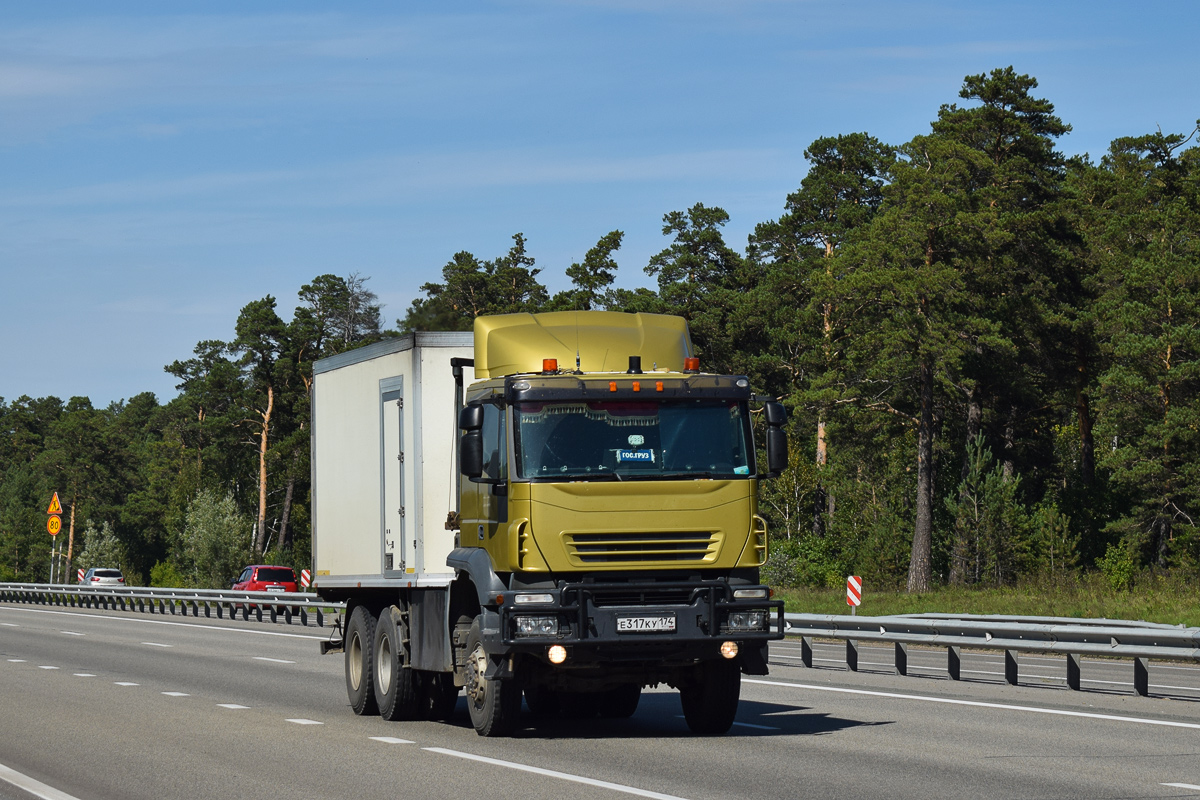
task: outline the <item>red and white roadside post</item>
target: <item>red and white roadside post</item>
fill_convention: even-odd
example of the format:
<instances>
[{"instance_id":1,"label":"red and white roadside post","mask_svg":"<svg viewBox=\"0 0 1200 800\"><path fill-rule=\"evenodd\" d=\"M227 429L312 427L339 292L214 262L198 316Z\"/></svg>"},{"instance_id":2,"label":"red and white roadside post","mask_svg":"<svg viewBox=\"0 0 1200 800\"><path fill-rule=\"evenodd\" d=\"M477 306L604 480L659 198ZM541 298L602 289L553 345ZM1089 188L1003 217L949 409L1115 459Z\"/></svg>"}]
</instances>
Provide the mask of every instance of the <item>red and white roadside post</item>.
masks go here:
<instances>
[{"instance_id":1,"label":"red and white roadside post","mask_svg":"<svg viewBox=\"0 0 1200 800\"><path fill-rule=\"evenodd\" d=\"M82 584L85 574L85 569L81 568L77 570L77 582Z\"/></svg>"},{"instance_id":2,"label":"red and white roadside post","mask_svg":"<svg viewBox=\"0 0 1200 800\"><path fill-rule=\"evenodd\" d=\"M300 581L302 589L306 590L309 588L311 581L311 572L307 569L302 569L301 574Z\"/></svg>"},{"instance_id":3,"label":"red and white roadside post","mask_svg":"<svg viewBox=\"0 0 1200 800\"><path fill-rule=\"evenodd\" d=\"M851 606L851 613L855 616L857 607L861 604L862 588L862 580L860 576L848 576L847 581L847 604Z\"/></svg>"}]
</instances>

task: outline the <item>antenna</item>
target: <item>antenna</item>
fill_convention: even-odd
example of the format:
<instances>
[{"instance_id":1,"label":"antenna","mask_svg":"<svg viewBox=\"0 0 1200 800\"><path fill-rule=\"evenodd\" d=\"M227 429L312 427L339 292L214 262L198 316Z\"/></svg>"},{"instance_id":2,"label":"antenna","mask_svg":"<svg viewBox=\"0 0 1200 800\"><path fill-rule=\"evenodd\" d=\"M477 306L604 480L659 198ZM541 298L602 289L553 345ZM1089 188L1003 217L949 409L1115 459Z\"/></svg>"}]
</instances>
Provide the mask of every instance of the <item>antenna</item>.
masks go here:
<instances>
[{"instance_id":1,"label":"antenna","mask_svg":"<svg viewBox=\"0 0 1200 800\"><path fill-rule=\"evenodd\" d=\"M579 323L578 316L579 312L577 310L575 319L576 325L576 373L581 373L581 366L579 342Z\"/></svg>"}]
</instances>

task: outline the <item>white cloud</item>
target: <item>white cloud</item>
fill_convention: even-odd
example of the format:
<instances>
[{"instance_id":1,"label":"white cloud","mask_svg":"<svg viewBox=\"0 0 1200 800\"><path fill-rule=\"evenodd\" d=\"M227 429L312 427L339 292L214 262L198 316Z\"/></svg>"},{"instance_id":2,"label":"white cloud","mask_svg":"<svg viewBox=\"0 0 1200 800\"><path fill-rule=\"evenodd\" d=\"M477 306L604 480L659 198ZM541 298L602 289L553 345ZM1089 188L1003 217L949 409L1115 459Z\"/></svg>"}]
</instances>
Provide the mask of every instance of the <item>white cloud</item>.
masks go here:
<instances>
[{"instance_id":1,"label":"white cloud","mask_svg":"<svg viewBox=\"0 0 1200 800\"><path fill-rule=\"evenodd\" d=\"M62 97L110 89L123 83L119 70L82 66L47 66L30 63L10 63L0 63L0 100L13 98L22 99L49 97Z\"/></svg>"}]
</instances>

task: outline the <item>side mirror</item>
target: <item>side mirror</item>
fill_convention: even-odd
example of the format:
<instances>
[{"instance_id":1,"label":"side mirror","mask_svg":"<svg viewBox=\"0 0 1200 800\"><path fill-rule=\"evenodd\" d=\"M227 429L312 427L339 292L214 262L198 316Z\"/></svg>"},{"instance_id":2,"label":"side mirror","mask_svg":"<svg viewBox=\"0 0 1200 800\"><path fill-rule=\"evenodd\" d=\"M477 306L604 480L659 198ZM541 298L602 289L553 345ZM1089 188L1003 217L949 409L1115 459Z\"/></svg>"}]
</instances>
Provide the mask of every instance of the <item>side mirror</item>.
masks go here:
<instances>
[{"instance_id":1,"label":"side mirror","mask_svg":"<svg viewBox=\"0 0 1200 800\"><path fill-rule=\"evenodd\" d=\"M782 473L788 466L788 455L787 434L781 427L769 426L766 432L766 451L768 472L772 476L776 476Z\"/></svg>"},{"instance_id":2,"label":"side mirror","mask_svg":"<svg viewBox=\"0 0 1200 800\"><path fill-rule=\"evenodd\" d=\"M776 401L769 401L764 404L764 413L767 425L766 440L767 474L772 477L777 476L787 468L788 459L787 435L782 426L787 422L787 412L783 405Z\"/></svg>"},{"instance_id":3,"label":"side mirror","mask_svg":"<svg viewBox=\"0 0 1200 800\"><path fill-rule=\"evenodd\" d=\"M482 405L472 405L462 408L459 414L459 428L468 431L478 431L482 428L484 415Z\"/></svg>"},{"instance_id":4,"label":"side mirror","mask_svg":"<svg viewBox=\"0 0 1200 800\"><path fill-rule=\"evenodd\" d=\"M482 405L468 405L460 410L459 417L459 427L465 431L459 440L459 463L461 473L470 478L478 478L482 476L483 470L483 443L482 430L484 414Z\"/></svg>"},{"instance_id":5,"label":"side mirror","mask_svg":"<svg viewBox=\"0 0 1200 800\"><path fill-rule=\"evenodd\" d=\"M776 401L769 401L764 404L764 410L767 426L778 427L785 425L788 417L786 410L782 404Z\"/></svg>"},{"instance_id":6,"label":"side mirror","mask_svg":"<svg viewBox=\"0 0 1200 800\"><path fill-rule=\"evenodd\" d=\"M482 476L483 470L483 443L482 430L474 429L463 433L459 441L459 461L461 473L470 478L478 478Z\"/></svg>"}]
</instances>

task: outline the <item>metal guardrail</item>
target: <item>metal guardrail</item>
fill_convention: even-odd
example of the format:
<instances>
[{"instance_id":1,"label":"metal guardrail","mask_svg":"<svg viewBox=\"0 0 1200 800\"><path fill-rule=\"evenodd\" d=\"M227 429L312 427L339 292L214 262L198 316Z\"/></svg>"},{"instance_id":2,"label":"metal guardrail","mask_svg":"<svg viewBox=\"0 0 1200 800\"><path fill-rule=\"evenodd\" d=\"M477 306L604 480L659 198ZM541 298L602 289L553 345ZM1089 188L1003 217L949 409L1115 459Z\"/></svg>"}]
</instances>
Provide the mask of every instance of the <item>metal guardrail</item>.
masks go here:
<instances>
[{"instance_id":1,"label":"metal guardrail","mask_svg":"<svg viewBox=\"0 0 1200 800\"><path fill-rule=\"evenodd\" d=\"M1067 685L1071 690L1080 690L1082 655L1133 658L1133 689L1140 697L1149 695L1149 659L1200 661L1200 628L1118 620L933 614L881 616L877 617L803 614L785 614L785 634L801 637L801 655L804 666L812 668L812 638L835 639L846 642L846 662L849 670L858 671L859 641L893 643L895 674L908 675L908 646L913 644L947 648L947 673L952 680L961 680L961 652L964 647L1005 652L1005 681L1011 685L1018 685L1018 653L1056 653L1066 655Z\"/></svg>"},{"instance_id":2,"label":"metal guardrail","mask_svg":"<svg viewBox=\"0 0 1200 800\"><path fill-rule=\"evenodd\" d=\"M1080 690L1082 655L1133 659L1133 688L1138 695L1148 696L1150 658L1200 662L1200 629L1138 621L990 615L924 614L869 617L785 613L785 634L800 637L802 662L807 668L813 665L812 639L834 639L846 642L846 664L851 671L858 671L859 641L893 644L895 674L908 675L908 645L921 645L947 648L947 673L952 680L961 680L962 648L1003 651L1005 656L1005 681L1012 686L1018 683L1018 652L1066 655L1067 687ZM344 613L345 603L327 603L308 593L238 592L225 590L78 586L50 584L0 583L0 602L144 612L199 617L236 619L278 622L325 627L326 615Z\"/></svg>"},{"instance_id":3,"label":"metal guardrail","mask_svg":"<svg viewBox=\"0 0 1200 800\"><path fill-rule=\"evenodd\" d=\"M345 610L345 603L328 603L309 593L258 592L147 587L99 587L50 584L0 583L0 602L130 611L187 616L211 618L214 610L218 619L236 619L239 614L243 620L269 621L308 626L311 620L317 627L325 627L327 613L339 614Z\"/></svg>"}]
</instances>

